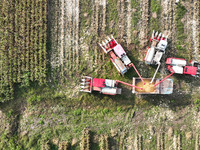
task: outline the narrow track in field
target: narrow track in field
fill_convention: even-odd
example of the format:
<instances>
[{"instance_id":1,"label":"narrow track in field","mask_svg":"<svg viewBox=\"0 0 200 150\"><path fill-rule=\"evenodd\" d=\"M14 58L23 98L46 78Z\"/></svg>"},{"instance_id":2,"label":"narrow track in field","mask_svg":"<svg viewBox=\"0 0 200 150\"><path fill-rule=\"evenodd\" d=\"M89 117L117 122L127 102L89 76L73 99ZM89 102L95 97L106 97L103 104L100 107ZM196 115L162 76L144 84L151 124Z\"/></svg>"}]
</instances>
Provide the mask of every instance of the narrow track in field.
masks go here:
<instances>
[{"instance_id":1,"label":"narrow track in field","mask_svg":"<svg viewBox=\"0 0 200 150\"><path fill-rule=\"evenodd\" d=\"M198 0L194 0L193 3L194 4L193 9L194 7L193 12L194 10L193 15L193 37L194 49L193 56L195 60L199 61L200 59L200 28L199 30L200 22L200 1Z\"/></svg>"},{"instance_id":2,"label":"narrow track in field","mask_svg":"<svg viewBox=\"0 0 200 150\"><path fill-rule=\"evenodd\" d=\"M142 11L141 9L142 13L140 27L140 40L141 46L145 46L146 45L148 41L149 29L149 25L150 9L150 1L148 0L142 0L140 6L141 4Z\"/></svg>"}]
</instances>

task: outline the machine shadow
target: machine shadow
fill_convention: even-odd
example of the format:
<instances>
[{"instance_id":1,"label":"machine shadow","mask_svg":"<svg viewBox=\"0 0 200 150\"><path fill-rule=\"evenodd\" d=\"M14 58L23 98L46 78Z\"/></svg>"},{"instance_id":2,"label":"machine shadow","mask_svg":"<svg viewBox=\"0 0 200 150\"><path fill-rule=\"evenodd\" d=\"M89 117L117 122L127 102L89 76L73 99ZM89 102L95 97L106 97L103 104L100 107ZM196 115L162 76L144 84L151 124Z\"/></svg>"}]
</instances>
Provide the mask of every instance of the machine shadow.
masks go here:
<instances>
[{"instance_id":1,"label":"machine shadow","mask_svg":"<svg viewBox=\"0 0 200 150\"><path fill-rule=\"evenodd\" d=\"M151 104L155 106L159 106L167 108L169 108L174 111L176 111L178 107L179 108L183 108L191 104L191 98L192 98L190 93L183 91L179 90L179 85L174 85L174 89L172 94L168 95L143 95L142 98L147 101Z\"/></svg>"}]
</instances>

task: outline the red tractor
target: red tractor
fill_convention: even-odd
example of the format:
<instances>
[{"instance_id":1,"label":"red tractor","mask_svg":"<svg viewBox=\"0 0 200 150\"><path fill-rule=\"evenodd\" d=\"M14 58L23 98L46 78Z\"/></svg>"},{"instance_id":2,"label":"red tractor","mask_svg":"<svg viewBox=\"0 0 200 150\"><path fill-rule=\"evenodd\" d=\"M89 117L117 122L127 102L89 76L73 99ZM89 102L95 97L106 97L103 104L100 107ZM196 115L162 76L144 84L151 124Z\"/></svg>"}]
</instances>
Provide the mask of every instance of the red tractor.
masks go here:
<instances>
[{"instance_id":1,"label":"red tractor","mask_svg":"<svg viewBox=\"0 0 200 150\"><path fill-rule=\"evenodd\" d=\"M195 77L199 77L200 73L200 63L195 61L190 61L190 63L186 63L188 62L184 59L178 58L167 58L166 62L167 66L167 68L170 72L180 74L188 74Z\"/></svg>"},{"instance_id":2,"label":"red tractor","mask_svg":"<svg viewBox=\"0 0 200 150\"><path fill-rule=\"evenodd\" d=\"M93 91L98 91L103 94L112 95L121 94L121 88L118 88L118 83L120 83L136 88L141 89L143 89L132 85L118 80L102 79L94 78L86 76L83 76L81 80L81 87L80 85L81 90L79 91L91 93Z\"/></svg>"}]
</instances>

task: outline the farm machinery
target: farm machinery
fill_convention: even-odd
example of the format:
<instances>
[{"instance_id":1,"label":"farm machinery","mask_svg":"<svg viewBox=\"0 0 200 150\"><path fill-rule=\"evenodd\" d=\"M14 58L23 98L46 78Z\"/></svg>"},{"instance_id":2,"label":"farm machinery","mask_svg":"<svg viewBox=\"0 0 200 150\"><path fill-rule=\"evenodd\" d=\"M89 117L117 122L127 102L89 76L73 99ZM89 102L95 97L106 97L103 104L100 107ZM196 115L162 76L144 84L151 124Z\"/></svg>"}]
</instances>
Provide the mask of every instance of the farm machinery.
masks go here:
<instances>
[{"instance_id":1,"label":"farm machinery","mask_svg":"<svg viewBox=\"0 0 200 150\"><path fill-rule=\"evenodd\" d=\"M98 91L103 94L110 95L122 94L121 93L122 89L118 87L119 83L132 87L132 93L141 94L171 94L173 91L173 81L172 79L168 79L163 82L159 79L156 79L155 83L150 85L149 82L150 79L145 79L143 80L147 83L144 85L140 78L133 78L133 83L132 85L128 83L121 81L117 80L103 79L94 78L87 76L83 76L81 80L81 85L80 85L82 93L83 92L93 93L91 92L94 91Z\"/></svg>"},{"instance_id":2,"label":"farm machinery","mask_svg":"<svg viewBox=\"0 0 200 150\"><path fill-rule=\"evenodd\" d=\"M159 35L157 31L155 34L154 30L150 39L151 45L149 46L144 59L146 64L152 64L159 65L160 63L160 61L164 53L168 43L167 44L167 40L168 36L165 36L164 34L160 33Z\"/></svg>"},{"instance_id":3,"label":"farm machinery","mask_svg":"<svg viewBox=\"0 0 200 150\"><path fill-rule=\"evenodd\" d=\"M121 94L121 88L118 87L118 84L121 83L126 85L129 86L133 87L137 89L141 89L142 91L142 88L126 83L122 81L116 80L104 79L94 78L87 76L83 76L81 80L81 85L80 85L82 93L83 92L93 93L91 92L94 91L98 91L103 94L112 95Z\"/></svg>"},{"instance_id":4,"label":"farm machinery","mask_svg":"<svg viewBox=\"0 0 200 150\"><path fill-rule=\"evenodd\" d=\"M122 46L118 43L112 35L110 36L112 37L106 37L108 38L104 40L106 41L102 41L102 45L100 42L99 44L101 48L102 48L105 53L110 55L110 59L114 65L121 74L122 75L126 73L128 69L131 69L129 68L133 67L140 78L142 80L143 84L145 84L141 76L135 66L128 57Z\"/></svg>"},{"instance_id":5,"label":"farm machinery","mask_svg":"<svg viewBox=\"0 0 200 150\"><path fill-rule=\"evenodd\" d=\"M186 63L188 62L184 59L178 58L167 58L166 62L167 66L167 68L170 72L180 74L187 74L195 77L199 77L200 73L200 63L196 61L192 61L191 59L190 63Z\"/></svg>"},{"instance_id":6,"label":"farm machinery","mask_svg":"<svg viewBox=\"0 0 200 150\"><path fill-rule=\"evenodd\" d=\"M133 85L135 85L139 87L142 87L142 89L138 89L133 87L132 89L132 93L135 94L172 94L173 92L173 80L171 79L166 79L162 80L160 79L156 79L151 83L150 83L152 79L150 78L144 78L144 82L147 84L143 85L140 79L141 78L137 78L133 77Z\"/></svg>"}]
</instances>

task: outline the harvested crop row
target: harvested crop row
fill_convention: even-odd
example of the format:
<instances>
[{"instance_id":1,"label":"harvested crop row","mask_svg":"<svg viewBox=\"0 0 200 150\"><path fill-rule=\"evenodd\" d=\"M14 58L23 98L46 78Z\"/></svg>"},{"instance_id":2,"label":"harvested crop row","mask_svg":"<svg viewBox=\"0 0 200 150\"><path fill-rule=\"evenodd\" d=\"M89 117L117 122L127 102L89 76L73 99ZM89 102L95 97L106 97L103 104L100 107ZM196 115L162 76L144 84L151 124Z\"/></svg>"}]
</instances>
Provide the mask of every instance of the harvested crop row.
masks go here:
<instances>
[{"instance_id":1,"label":"harvested crop row","mask_svg":"<svg viewBox=\"0 0 200 150\"><path fill-rule=\"evenodd\" d=\"M140 34L141 46L145 46L148 40L149 28L149 15L150 11L149 9L150 5L149 0L142 0L141 4L142 12L141 25L140 27L141 31L140 29Z\"/></svg>"},{"instance_id":2,"label":"harvested crop row","mask_svg":"<svg viewBox=\"0 0 200 150\"><path fill-rule=\"evenodd\" d=\"M80 145L80 150L90 150L90 131L88 129L84 129L82 133L82 137Z\"/></svg>"},{"instance_id":3,"label":"harvested crop row","mask_svg":"<svg viewBox=\"0 0 200 150\"><path fill-rule=\"evenodd\" d=\"M135 138L134 144L134 148L137 150L142 150L143 144L143 139L142 135L136 135Z\"/></svg>"},{"instance_id":4,"label":"harvested crop row","mask_svg":"<svg viewBox=\"0 0 200 150\"><path fill-rule=\"evenodd\" d=\"M200 1L198 0L194 0L194 5L193 20L193 35L194 47L194 51L193 55L196 61L197 59L197 61L200 60L200 49L199 51L200 47L200 29L199 31L200 21L199 17L200 13Z\"/></svg>"},{"instance_id":5,"label":"harvested crop row","mask_svg":"<svg viewBox=\"0 0 200 150\"><path fill-rule=\"evenodd\" d=\"M132 13L131 4L131 0L127 0L128 5L127 6L127 44L130 44L131 42L131 36L132 28L131 30L132 25L132 21L131 23L132 19Z\"/></svg>"},{"instance_id":6,"label":"harvested crop row","mask_svg":"<svg viewBox=\"0 0 200 150\"><path fill-rule=\"evenodd\" d=\"M100 150L109 150L109 145L108 136L104 135L103 134L100 138Z\"/></svg>"}]
</instances>

